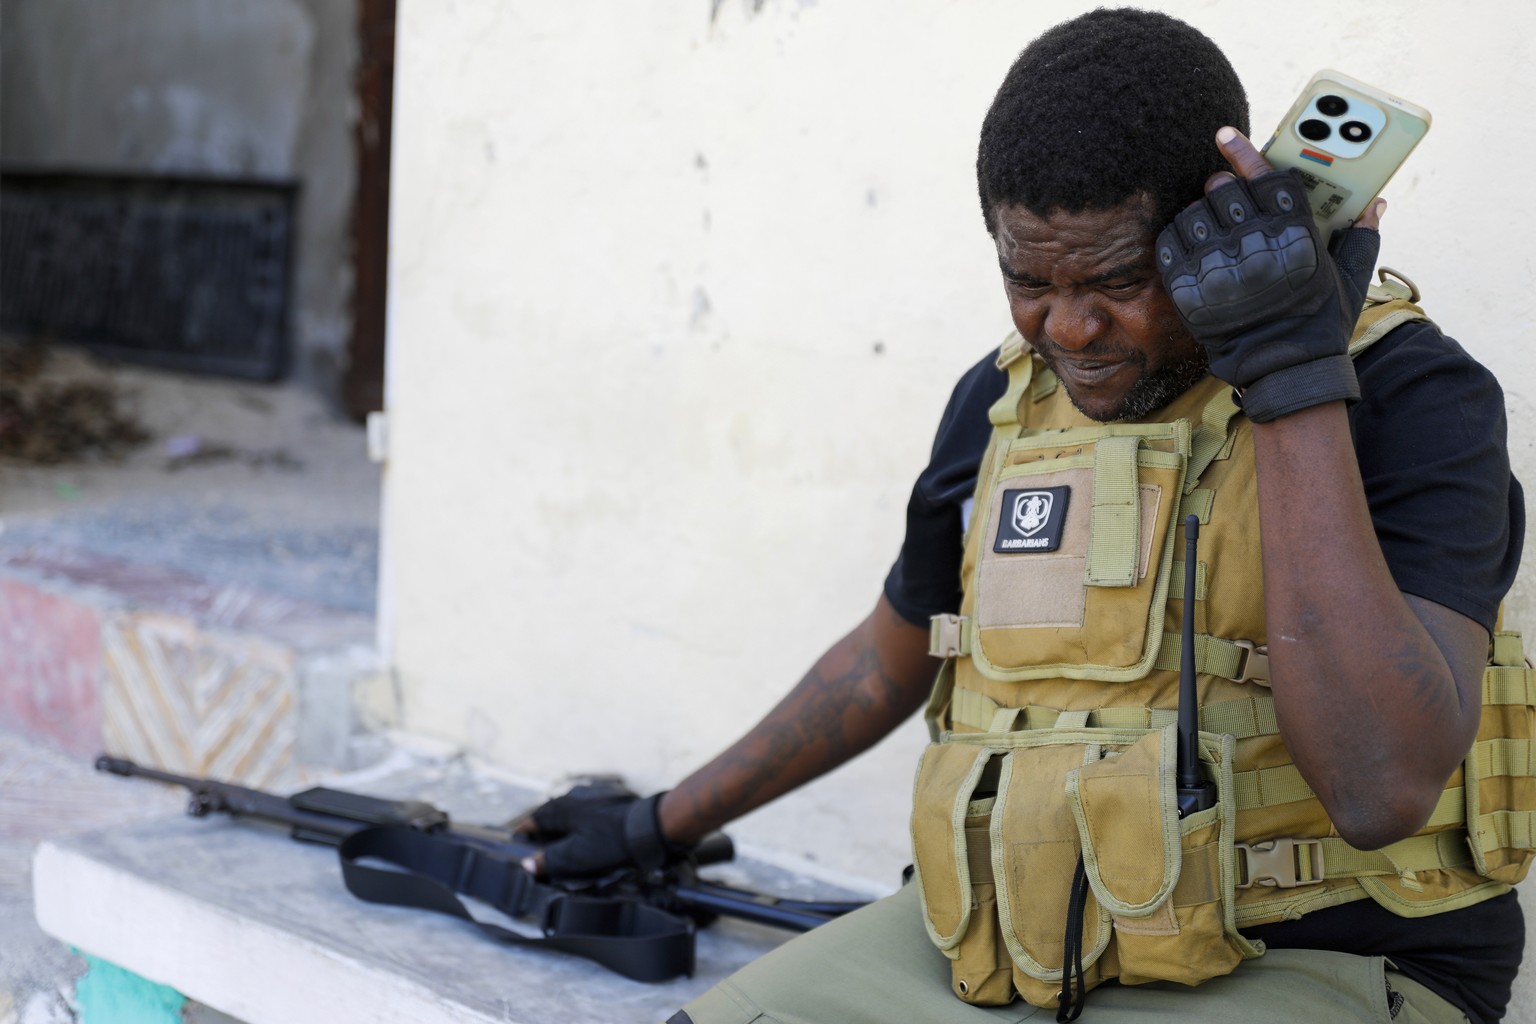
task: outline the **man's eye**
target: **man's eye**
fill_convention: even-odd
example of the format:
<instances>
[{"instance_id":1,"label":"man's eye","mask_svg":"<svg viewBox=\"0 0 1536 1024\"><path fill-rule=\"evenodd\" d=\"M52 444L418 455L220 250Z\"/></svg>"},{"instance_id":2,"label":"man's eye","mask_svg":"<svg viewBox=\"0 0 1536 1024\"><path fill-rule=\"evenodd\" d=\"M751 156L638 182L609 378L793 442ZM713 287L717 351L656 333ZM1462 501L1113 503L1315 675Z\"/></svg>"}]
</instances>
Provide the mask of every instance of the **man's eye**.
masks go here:
<instances>
[{"instance_id":1,"label":"man's eye","mask_svg":"<svg viewBox=\"0 0 1536 1024\"><path fill-rule=\"evenodd\" d=\"M1136 292L1142 285L1142 281L1119 281L1121 282L1105 283L1100 286L1105 293L1112 295L1127 295Z\"/></svg>"},{"instance_id":2,"label":"man's eye","mask_svg":"<svg viewBox=\"0 0 1536 1024\"><path fill-rule=\"evenodd\" d=\"M1025 282L1011 279L1008 283L1011 291L1022 296L1032 298L1040 297L1049 289L1049 285L1037 282Z\"/></svg>"}]
</instances>

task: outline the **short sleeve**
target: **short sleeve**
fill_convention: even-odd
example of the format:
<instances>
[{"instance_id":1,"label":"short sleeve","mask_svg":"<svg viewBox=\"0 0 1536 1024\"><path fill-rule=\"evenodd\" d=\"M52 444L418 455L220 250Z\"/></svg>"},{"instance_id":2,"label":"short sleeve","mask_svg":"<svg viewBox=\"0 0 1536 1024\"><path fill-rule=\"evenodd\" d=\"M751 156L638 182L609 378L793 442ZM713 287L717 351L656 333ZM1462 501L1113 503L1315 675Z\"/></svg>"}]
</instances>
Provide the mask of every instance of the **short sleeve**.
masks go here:
<instances>
[{"instance_id":1,"label":"short sleeve","mask_svg":"<svg viewBox=\"0 0 1536 1024\"><path fill-rule=\"evenodd\" d=\"M885 581L884 594L891 605L906 621L925 627L932 615L958 611L961 598L960 580L964 525L962 508L974 491L980 464L991 432L987 411L1006 389L1007 374L995 367L995 349L971 368L957 383L938 426L929 463L916 480L906 512L906 532L898 556Z\"/></svg>"},{"instance_id":2,"label":"short sleeve","mask_svg":"<svg viewBox=\"0 0 1536 1024\"><path fill-rule=\"evenodd\" d=\"M1356 359L1362 399L1351 411L1351 426L1370 514L1387 563L1400 590L1448 607L1492 629L1502 600L1513 581L1519 563L1524 533L1523 492L1510 472L1503 393L1494 376L1456 343L1425 322L1402 326Z\"/></svg>"}]
</instances>

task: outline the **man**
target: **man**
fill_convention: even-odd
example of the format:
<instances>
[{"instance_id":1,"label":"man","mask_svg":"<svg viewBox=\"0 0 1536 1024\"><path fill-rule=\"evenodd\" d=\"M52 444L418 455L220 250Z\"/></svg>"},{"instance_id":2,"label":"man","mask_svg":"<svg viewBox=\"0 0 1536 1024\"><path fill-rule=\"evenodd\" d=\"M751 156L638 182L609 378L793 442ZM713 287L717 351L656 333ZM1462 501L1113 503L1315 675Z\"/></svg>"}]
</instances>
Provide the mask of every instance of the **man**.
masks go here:
<instances>
[{"instance_id":1,"label":"man","mask_svg":"<svg viewBox=\"0 0 1536 1024\"><path fill-rule=\"evenodd\" d=\"M941 615L937 653L949 656L929 708L941 735L921 761L913 821L918 878L895 896L783 946L680 1011L674 1021L1012 1020L1089 1012L1092 1019L1494 1021L1502 1015L1523 945L1523 918L1506 882L1524 871L1524 839L1468 837L1467 814L1529 814L1501 794L1498 768L1476 785L1452 779L1479 733L1491 631L1519 561L1524 506L1505 454L1502 394L1490 375L1400 298L1358 318L1378 244L1379 202L1325 252L1294 177L1274 173L1247 140L1246 96L1225 58L1206 37L1170 17L1133 10L1099 10L1054 28L1029 45L1009 72L983 124L977 177L1017 336L978 363L958 384L908 508L907 538L875 607L754 730L668 793L632 803L583 808L558 800L539 811L549 874L581 874L628 861L657 864L708 832L868 749L921 705L934 687L929 618ZM1169 802L1178 614L1183 514L1205 523L1198 602L1203 768L1220 801L1181 820Z\"/></svg>"}]
</instances>

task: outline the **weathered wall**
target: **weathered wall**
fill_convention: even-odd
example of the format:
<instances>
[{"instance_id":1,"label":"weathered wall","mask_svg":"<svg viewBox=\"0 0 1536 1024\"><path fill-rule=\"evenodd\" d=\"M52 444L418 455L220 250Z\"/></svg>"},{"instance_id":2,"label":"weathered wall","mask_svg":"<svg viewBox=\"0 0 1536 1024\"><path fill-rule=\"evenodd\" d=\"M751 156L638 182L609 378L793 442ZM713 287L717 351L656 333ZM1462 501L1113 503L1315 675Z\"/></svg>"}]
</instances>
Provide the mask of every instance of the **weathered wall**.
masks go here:
<instances>
[{"instance_id":1,"label":"weathered wall","mask_svg":"<svg viewBox=\"0 0 1536 1024\"><path fill-rule=\"evenodd\" d=\"M456 739L530 775L617 768L648 789L674 781L759 717L827 645L871 608L902 533L904 503L954 379L1009 328L994 259L973 198L974 141L984 109L1015 53L1040 30L1091 3L747 2L569 4L410 0L402 6L397 80L384 633L401 673L406 725ZM1536 9L1371 1L1348 8L1309 2L1260 24L1249 4L1167 3L1227 49L1250 89L1256 125L1267 131L1314 69L1328 65L1395 88L1435 112L1435 128L1390 193L1383 260L1417 279L1436 318L1505 380L1519 473L1536 484L1535 370L1521 176L1536 145L1510 123L1508 98L1536 90ZM920 728L912 724L871 756L742 823L738 836L891 882L906 858L905 817ZM1528 571L1511 600L1510 619L1536 624L1536 577Z\"/></svg>"},{"instance_id":2,"label":"weathered wall","mask_svg":"<svg viewBox=\"0 0 1536 1024\"><path fill-rule=\"evenodd\" d=\"M357 52L355 0L113 0L0 0L0 158L13 167L195 173L298 179L301 184L294 313L294 372L327 378L344 359L349 319L349 216L355 173L351 131L355 107L351 82Z\"/></svg>"}]
</instances>

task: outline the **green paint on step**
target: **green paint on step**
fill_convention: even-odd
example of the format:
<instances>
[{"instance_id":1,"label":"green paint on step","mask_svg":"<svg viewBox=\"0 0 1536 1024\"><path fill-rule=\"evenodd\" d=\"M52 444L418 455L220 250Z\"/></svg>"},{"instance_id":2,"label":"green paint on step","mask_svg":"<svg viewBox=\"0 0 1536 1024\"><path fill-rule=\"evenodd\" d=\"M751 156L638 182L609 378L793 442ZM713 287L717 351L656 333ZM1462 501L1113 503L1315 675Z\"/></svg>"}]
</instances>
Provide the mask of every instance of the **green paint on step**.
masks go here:
<instances>
[{"instance_id":1,"label":"green paint on step","mask_svg":"<svg viewBox=\"0 0 1536 1024\"><path fill-rule=\"evenodd\" d=\"M172 988L155 983L107 961L86 955L87 971L76 985L76 996L81 1024L182 1024L185 997Z\"/></svg>"}]
</instances>

